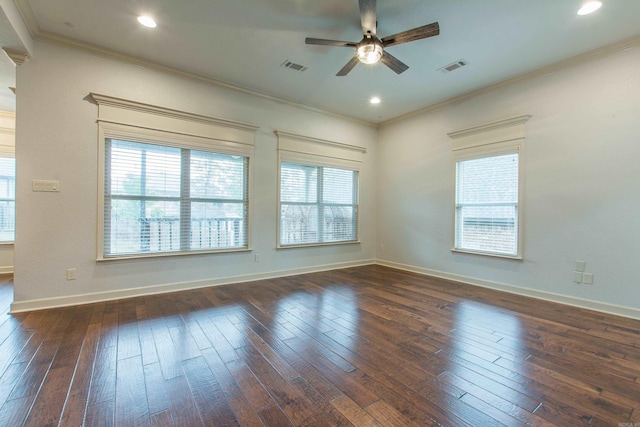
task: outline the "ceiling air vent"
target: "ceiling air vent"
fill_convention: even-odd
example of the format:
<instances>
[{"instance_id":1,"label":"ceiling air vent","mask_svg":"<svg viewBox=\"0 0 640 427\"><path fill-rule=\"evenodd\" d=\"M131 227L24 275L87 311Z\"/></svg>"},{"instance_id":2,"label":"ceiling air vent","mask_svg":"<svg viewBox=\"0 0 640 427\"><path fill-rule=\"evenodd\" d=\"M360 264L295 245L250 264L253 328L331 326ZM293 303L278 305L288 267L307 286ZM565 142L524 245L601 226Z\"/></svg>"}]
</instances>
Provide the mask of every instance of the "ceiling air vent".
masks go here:
<instances>
[{"instance_id":1,"label":"ceiling air vent","mask_svg":"<svg viewBox=\"0 0 640 427\"><path fill-rule=\"evenodd\" d=\"M303 72L308 69L307 68L307 67L300 64L295 63L288 60L286 60L280 65L283 67L291 69L295 71Z\"/></svg>"},{"instance_id":2,"label":"ceiling air vent","mask_svg":"<svg viewBox=\"0 0 640 427\"><path fill-rule=\"evenodd\" d=\"M443 73L448 73L467 65L468 64L468 62L462 59L447 65L437 70Z\"/></svg>"}]
</instances>

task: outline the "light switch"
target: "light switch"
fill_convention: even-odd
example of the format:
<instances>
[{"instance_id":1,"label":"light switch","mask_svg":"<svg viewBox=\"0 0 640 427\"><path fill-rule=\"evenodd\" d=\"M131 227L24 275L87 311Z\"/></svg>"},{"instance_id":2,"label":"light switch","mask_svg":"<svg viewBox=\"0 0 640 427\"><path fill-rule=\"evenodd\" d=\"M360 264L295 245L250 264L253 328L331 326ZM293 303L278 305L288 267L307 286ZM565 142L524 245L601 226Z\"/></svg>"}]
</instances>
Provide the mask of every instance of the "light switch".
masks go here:
<instances>
[{"instance_id":1,"label":"light switch","mask_svg":"<svg viewBox=\"0 0 640 427\"><path fill-rule=\"evenodd\" d=\"M585 270L585 261L580 260L576 260L575 262L575 266L574 270L580 272L584 272Z\"/></svg>"},{"instance_id":2,"label":"light switch","mask_svg":"<svg viewBox=\"0 0 640 427\"><path fill-rule=\"evenodd\" d=\"M32 180L32 191L37 192L59 192L59 181L55 180Z\"/></svg>"},{"instance_id":3,"label":"light switch","mask_svg":"<svg viewBox=\"0 0 640 427\"><path fill-rule=\"evenodd\" d=\"M581 283L583 280L583 272L578 271L574 271L573 274L573 282L577 283Z\"/></svg>"}]
</instances>

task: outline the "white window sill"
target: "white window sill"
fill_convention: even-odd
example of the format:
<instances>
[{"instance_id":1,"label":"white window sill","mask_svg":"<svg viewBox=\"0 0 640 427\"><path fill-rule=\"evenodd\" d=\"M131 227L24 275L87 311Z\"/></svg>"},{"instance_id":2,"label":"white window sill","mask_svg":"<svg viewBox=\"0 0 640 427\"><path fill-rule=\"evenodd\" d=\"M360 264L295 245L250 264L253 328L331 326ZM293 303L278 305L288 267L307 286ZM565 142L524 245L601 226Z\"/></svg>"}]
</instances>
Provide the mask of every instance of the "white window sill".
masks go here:
<instances>
[{"instance_id":1,"label":"white window sill","mask_svg":"<svg viewBox=\"0 0 640 427\"><path fill-rule=\"evenodd\" d=\"M316 247L329 246L342 245L359 244L362 242L359 240L352 241L330 242L319 243L298 244L279 246L276 248L277 250L284 249L294 249L301 248Z\"/></svg>"},{"instance_id":2,"label":"white window sill","mask_svg":"<svg viewBox=\"0 0 640 427\"><path fill-rule=\"evenodd\" d=\"M102 257L99 257L95 260L99 263L118 261L122 261L133 260L131 261L146 259L153 259L169 257L184 256L210 255L219 254L228 254L246 252L251 252L252 248L242 248L238 249L211 250L195 251L169 252L142 254L131 254Z\"/></svg>"},{"instance_id":3,"label":"white window sill","mask_svg":"<svg viewBox=\"0 0 640 427\"><path fill-rule=\"evenodd\" d=\"M452 248L451 252L457 253L477 255L485 256L489 257L507 259L519 261L522 261L523 259L522 255L510 255L493 253L487 252L468 250L464 249Z\"/></svg>"}]
</instances>

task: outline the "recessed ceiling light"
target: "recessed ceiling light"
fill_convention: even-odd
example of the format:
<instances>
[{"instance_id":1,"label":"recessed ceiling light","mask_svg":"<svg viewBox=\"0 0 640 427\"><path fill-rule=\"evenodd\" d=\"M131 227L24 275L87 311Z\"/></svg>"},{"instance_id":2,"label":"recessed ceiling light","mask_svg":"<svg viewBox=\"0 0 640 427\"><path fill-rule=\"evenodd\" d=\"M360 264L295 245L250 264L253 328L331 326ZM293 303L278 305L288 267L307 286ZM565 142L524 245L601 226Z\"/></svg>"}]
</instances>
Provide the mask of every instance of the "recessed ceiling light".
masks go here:
<instances>
[{"instance_id":1,"label":"recessed ceiling light","mask_svg":"<svg viewBox=\"0 0 640 427\"><path fill-rule=\"evenodd\" d=\"M377 104L381 103L381 99L379 97L375 96L371 98L370 101L371 104Z\"/></svg>"},{"instance_id":2,"label":"recessed ceiling light","mask_svg":"<svg viewBox=\"0 0 640 427\"><path fill-rule=\"evenodd\" d=\"M138 22L144 26L150 28L154 28L158 25L157 24L153 18L149 16L142 15L137 17Z\"/></svg>"},{"instance_id":3,"label":"recessed ceiling light","mask_svg":"<svg viewBox=\"0 0 640 427\"><path fill-rule=\"evenodd\" d=\"M577 14L580 15L586 15L594 12L599 9L602 5L602 1L590 1L583 4L583 6L578 10Z\"/></svg>"}]
</instances>

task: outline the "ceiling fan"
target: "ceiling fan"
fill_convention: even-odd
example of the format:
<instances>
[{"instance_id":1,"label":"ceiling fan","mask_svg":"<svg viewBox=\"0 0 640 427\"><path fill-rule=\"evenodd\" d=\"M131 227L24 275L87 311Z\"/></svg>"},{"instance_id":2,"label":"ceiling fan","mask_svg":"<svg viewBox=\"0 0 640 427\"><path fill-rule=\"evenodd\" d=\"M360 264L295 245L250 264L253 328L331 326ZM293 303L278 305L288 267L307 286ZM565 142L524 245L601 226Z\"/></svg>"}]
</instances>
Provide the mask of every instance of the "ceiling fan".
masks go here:
<instances>
[{"instance_id":1,"label":"ceiling fan","mask_svg":"<svg viewBox=\"0 0 640 427\"><path fill-rule=\"evenodd\" d=\"M377 23L376 10L376 0L359 0L359 5L363 38L360 42L353 42L312 38L306 38L304 43L312 45L322 45L355 48L356 54L335 76L345 76L360 62L367 64L373 64L380 61L399 75L410 67L387 52L385 48L409 42L439 35L439 24L436 22L379 39L376 34Z\"/></svg>"}]
</instances>

